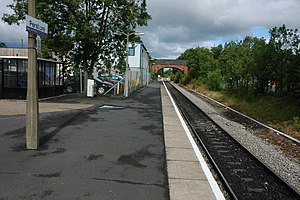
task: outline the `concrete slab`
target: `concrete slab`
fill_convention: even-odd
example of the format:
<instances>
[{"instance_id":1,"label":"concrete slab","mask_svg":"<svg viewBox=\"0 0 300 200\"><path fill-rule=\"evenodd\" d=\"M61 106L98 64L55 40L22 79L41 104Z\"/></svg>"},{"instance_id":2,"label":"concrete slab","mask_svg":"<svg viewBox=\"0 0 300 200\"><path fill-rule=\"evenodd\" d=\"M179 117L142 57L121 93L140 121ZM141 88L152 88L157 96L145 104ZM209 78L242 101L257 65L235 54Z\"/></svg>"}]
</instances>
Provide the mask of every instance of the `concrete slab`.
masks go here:
<instances>
[{"instance_id":1,"label":"concrete slab","mask_svg":"<svg viewBox=\"0 0 300 200\"><path fill-rule=\"evenodd\" d=\"M180 126L180 124L175 125L169 124L168 125L166 121L165 123L167 124L164 124L164 130L172 131L176 132L180 132L184 133L184 129Z\"/></svg>"},{"instance_id":2,"label":"concrete slab","mask_svg":"<svg viewBox=\"0 0 300 200\"><path fill-rule=\"evenodd\" d=\"M165 119L164 124L171 125L176 125L180 124L180 120L177 120L179 119L174 117L176 116L172 117L166 117L165 116L164 121Z\"/></svg>"},{"instance_id":3,"label":"concrete slab","mask_svg":"<svg viewBox=\"0 0 300 200\"><path fill-rule=\"evenodd\" d=\"M192 180L206 180L206 178L204 174L201 169L201 167L199 163L194 161L178 161L168 160L167 164L168 174L169 178L183 179Z\"/></svg>"},{"instance_id":4,"label":"concrete slab","mask_svg":"<svg viewBox=\"0 0 300 200\"><path fill-rule=\"evenodd\" d=\"M175 139L173 138L180 139L186 139L186 135L181 131L177 131L165 130L165 137L168 138L173 139L171 138Z\"/></svg>"},{"instance_id":5,"label":"concrete slab","mask_svg":"<svg viewBox=\"0 0 300 200\"><path fill-rule=\"evenodd\" d=\"M211 191L211 189L209 186L206 181L198 180L194 180L174 179L169 179L169 181L170 199L175 200L214 200L216 199Z\"/></svg>"},{"instance_id":6,"label":"concrete slab","mask_svg":"<svg viewBox=\"0 0 300 200\"><path fill-rule=\"evenodd\" d=\"M210 184L206 175L209 170L207 167L205 170L205 174L202 168L203 164L198 159L193 148L191 144L194 141L189 141L186 131L183 127L167 93L163 87L161 91L163 111L164 135L166 150L167 167L169 183L169 190L170 200L197 200L201 199L208 200L212 200L217 199ZM219 199L224 199L221 194ZM210 174L210 181L212 177Z\"/></svg>"},{"instance_id":7,"label":"concrete slab","mask_svg":"<svg viewBox=\"0 0 300 200\"><path fill-rule=\"evenodd\" d=\"M178 148L187 148L192 149L191 145L190 144L187 140L184 140L184 136L183 134L181 138L175 137L177 138L170 136L166 136L167 138L165 142L166 149L167 148L171 148L169 147Z\"/></svg>"},{"instance_id":8,"label":"concrete slab","mask_svg":"<svg viewBox=\"0 0 300 200\"><path fill-rule=\"evenodd\" d=\"M168 148L167 146L166 150L167 156L167 160L174 161L191 161L198 162L198 160L196 156L194 151L193 150L190 146L190 145L183 148Z\"/></svg>"}]
</instances>

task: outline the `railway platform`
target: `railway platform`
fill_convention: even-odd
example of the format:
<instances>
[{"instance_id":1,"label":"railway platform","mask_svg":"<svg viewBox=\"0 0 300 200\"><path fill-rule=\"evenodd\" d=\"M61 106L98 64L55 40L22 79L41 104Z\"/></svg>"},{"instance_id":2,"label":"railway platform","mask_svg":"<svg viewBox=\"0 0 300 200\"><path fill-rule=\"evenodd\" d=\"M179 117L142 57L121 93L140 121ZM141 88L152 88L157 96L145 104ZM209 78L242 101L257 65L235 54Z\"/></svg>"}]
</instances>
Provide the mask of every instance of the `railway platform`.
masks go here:
<instances>
[{"instance_id":1,"label":"railway platform","mask_svg":"<svg viewBox=\"0 0 300 200\"><path fill-rule=\"evenodd\" d=\"M21 113L17 115L0 115L0 199L6 200L15 199L109 199L139 200L148 199L152 200L211 199L225 199L209 171L189 132L167 92L161 83L155 82L127 98L102 97L86 98L70 95L55 99L45 101L44 104L50 103L54 107L61 106L59 111L50 109L40 114L40 127L41 147L37 150L25 150L25 115ZM82 109L78 108L70 110L71 105L83 104ZM24 101L13 102L15 107L19 103L24 105ZM69 108L64 112L64 104ZM7 108L9 102L5 101Z\"/></svg>"},{"instance_id":2,"label":"railway platform","mask_svg":"<svg viewBox=\"0 0 300 200\"><path fill-rule=\"evenodd\" d=\"M209 170L209 169L195 143L191 134L172 99L165 87L161 88L164 129L165 145L168 175L170 199L174 200L193 199L191 200L204 199L208 200L219 199L225 199L221 191Z\"/></svg>"}]
</instances>

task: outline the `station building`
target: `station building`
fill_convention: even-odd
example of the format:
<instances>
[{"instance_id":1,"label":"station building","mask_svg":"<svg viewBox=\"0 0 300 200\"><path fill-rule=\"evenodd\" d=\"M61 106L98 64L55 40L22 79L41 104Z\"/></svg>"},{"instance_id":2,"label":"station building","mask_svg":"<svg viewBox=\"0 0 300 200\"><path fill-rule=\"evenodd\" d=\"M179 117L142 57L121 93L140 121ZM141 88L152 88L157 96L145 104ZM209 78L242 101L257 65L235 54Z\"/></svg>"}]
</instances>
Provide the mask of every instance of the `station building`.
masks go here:
<instances>
[{"instance_id":1,"label":"station building","mask_svg":"<svg viewBox=\"0 0 300 200\"><path fill-rule=\"evenodd\" d=\"M144 45L143 43L133 43L129 45L128 59L128 63L130 71L129 76L130 83L131 87L134 84L139 84L140 86L144 86L148 84L150 80L150 72L149 68L150 64L149 65L150 60L150 56L148 51Z\"/></svg>"},{"instance_id":2,"label":"station building","mask_svg":"<svg viewBox=\"0 0 300 200\"><path fill-rule=\"evenodd\" d=\"M27 89L27 74L28 62L27 49L16 49L0 48L0 99L26 99ZM63 69L64 71L63 63L52 60L38 58L37 61L38 74L37 77L39 86L38 88L39 98L43 98L47 97L60 95L63 94L64 76Z\"/></svg>"}]
</instances>

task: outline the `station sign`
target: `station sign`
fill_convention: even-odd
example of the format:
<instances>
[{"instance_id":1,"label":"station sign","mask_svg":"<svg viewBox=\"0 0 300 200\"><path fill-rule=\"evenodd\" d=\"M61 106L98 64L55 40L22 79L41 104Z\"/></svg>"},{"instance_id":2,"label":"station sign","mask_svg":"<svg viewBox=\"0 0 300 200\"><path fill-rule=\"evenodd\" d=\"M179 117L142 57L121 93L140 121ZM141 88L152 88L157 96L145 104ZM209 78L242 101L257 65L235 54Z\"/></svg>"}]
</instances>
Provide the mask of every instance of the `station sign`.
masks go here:
<instances>
[{"instance_id":1,"label":"station sign","mask_svg":"<svg viewBox=\"0 0 300 200\"><path fill-rule=\"evenodd\" d=\"M39 20L28 15L26 15L26 31L33 33L42 37L47 37L48 33L48 24L45 23L40 20Z\"/></svg>"}]
</instances>

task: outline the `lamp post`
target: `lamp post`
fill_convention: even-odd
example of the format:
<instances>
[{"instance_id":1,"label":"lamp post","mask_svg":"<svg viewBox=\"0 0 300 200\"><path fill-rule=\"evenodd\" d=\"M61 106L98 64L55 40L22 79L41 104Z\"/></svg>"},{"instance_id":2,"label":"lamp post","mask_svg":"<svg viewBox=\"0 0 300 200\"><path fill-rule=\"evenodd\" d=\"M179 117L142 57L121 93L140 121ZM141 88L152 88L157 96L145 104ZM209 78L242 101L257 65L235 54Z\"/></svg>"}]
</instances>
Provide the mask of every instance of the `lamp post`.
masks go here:
<instances>
[{"instance_id":1,"label":"lamp post","mask_svg":"<svg viewBox=\"0 0 300 200\"><path fill-rule=\"evenodd\" d=\"M126 36L126 58L125 62L126 60L125 73L125 83L124 96L127 97L128 97L129 93L129 69L128 58L129 54L128 56L129 50L129 39L131 35L133 35L140 36L145 34L141 32L134 32L128 33L122 32L118 32L114 34L118 35L122 35L122 34Z\"/></svg>"}]
</instances>

